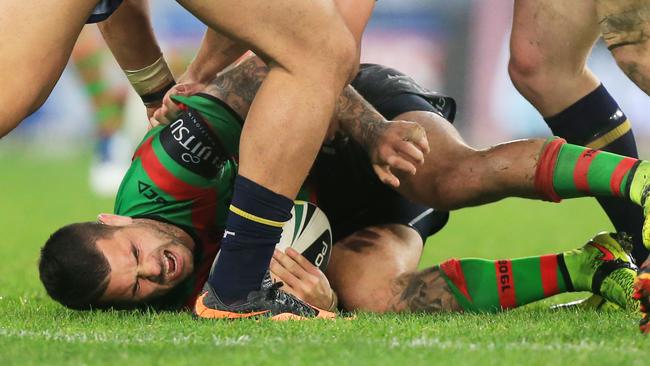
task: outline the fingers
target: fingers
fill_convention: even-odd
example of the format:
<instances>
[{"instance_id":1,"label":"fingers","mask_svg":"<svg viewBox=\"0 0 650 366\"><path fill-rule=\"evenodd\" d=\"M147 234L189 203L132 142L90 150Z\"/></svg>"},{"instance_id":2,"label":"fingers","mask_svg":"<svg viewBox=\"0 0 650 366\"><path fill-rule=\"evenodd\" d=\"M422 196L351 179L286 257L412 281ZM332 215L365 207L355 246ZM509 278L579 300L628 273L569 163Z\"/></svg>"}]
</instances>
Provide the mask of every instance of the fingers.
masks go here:
<instances>
[{"instance_id":1,"label":"fingers","mask_svg":"<svg viewBox=\"0 0 650 366\"><path fill-rule=\"evenodd\" d=\"M373 162L380 165L386 165L394 170L399 170L412 175L416 173L416 166L423 164L425 160L425 156L429 151L429 147L424 129L418 124L413 122L399 121L389 122L389 128L384 132L382 140L375 151L375 156ZM394 184L393 174L383 169L385 174L381 175L386 179L390 179Z\"/></svg>"},{"instance_id":2,"label":"fingers","mask_svg":"<svg viewBox=\"0 0 650 366\"><path fill-rule=\"evenodd\" d=\"M174 95L187 96L195 94L203 90L203 84L191 83L189 84L178 84L168 91L163 98L162 104L153 114L153 120L155 120L157 124L169 124L175 120L182 110L177 105L170 97Z\"/></svg>"},{"instance_id":3,"label":"fingers","mask_svg":"<svg viewBox=\"0 0 650 366\"><path fill-rule=\"evenodd\" d=\"M154 117L149 118L149 129L156 127L161 124L161 123Z\"/></svg>"},{"instance_id":4,"label":"fingers","mask_svg":"<svg viewBox=\"0 0 650 366\"><path fill-rule=\"evenodd\" d=\"M413 122L408 122L411 126L411 133L407 140L413 143L419 150L425 154L428 154L430 151L430 149L427 137L426 132L422 126L418 124Z\"/></svg>"},{"instance_id":5,"label":"fingers","mask_svg":"<svg viewBox=\"0 0 650 366\"><path fill-rule=\"evenodd\" d=\"M292 248L287 248L284 253L289 257L295 262L306 272L316 276L320 275L321 271L314 265L310 262L302 255Z\"/></svg>"},{"instance_id":6,"label":"fingers","mask_svg":"<svg viewBox=\"0 0 650 366\"><path fill-rule=\"evenodd\" d=\"M308 274L299 263L298 263L291 257L287 254L283 252L276 249L273 255L273 259L285 269L295 277L299 279L303 279L308 276Z\"/></svg>"},{"instance_id":7,"label":"fingers","mask_svg":"<svg viewBox=\"0 0 650 366\"><path fill-rule=\"evenodd\" d=\"M395 150L402 155L415 163L420 164L424 164L424 153L411 142L405 140L395 145Z\"/></svg>"},{"instance_id":8,"label":"fingers","mask_svg":"<svg viewBox=\"0 0 650 366\"><path fill-rule=\"evenodd\" d=\"M407 173L411 175L415 175L417 171L416 166L402 157L397 155L392 155L394 156L389 157L387 161L389 167L393 170L398 170Z\"/></svg>"},{"instance_id":9,"label":"fingers","mask_svg":"<svg viewBox=\"0 0 650 366\"><path fill-rule=\"evenodd\" d=\"M413 122L405 121L392 121L392 123L399 127L401 131L402 140L408 142L423 153L428 154L430 150L426 132L422 126L417 123Z\"/></svg>"},{"instance_id":10,"label":"fingers","mask_svg":"<svg viewBox=\"0 0 650 366\"><path fill-rule=\"evenodd\" d=\"M165 124L169 124L176 119L176 117L180 114L181 110L170 98L166 96L163 102L163 106L159 110L161 114L161 122Z\"/></svg>"},{"instance_id":11,"label":"fingers","mask_svg":"<svg viewBox=\"0 0 650 366\"><path fill-rule=\"evenodd\" d=\"M271 261L269 268L273 277L275 277L278 281L282 281L287 286L294 288L300 287L300 280L292 273L283 266L274 258Z\"/></svg>"},{"instance_id":12,"label":"fingers","mask_svg":"<svg viewBox=\"0 0 650 366\"><path fill-rule=\"evenodd\" d=\"M390 167L385 165L381 165L373 164L373 169L380 180L383 183L394 188L398 188L400 186L400 182L398 178L390 171Z\"/></svg>"},{"instance_id":13,"label":"fingers","mask_svg":"<svg viewBox=\"0 0 650 366\"><path fill-rule=\"evenodd\" d=\"M412 140L411 141L416 144L421 151L425 154L427 154L430 152L430 148L428 140L426 134L426 133L422 128L422 131L423 135L419 137Z\"/></svg>"}]
</instances>

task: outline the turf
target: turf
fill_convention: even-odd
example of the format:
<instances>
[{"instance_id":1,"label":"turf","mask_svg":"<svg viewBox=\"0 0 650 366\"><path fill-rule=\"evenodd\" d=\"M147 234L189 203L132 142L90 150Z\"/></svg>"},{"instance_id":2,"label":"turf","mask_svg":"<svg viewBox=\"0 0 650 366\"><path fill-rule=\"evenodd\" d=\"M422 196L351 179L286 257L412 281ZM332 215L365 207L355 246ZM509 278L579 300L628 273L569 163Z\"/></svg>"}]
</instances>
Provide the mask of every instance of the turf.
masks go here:
<instances>
[{"instance_id":1,"label":"turf","mask_svg":"<svg viewBox=\"0 0 650 366\"><path fill-rule=\"evenodd\" d=\"M581 295L565 295L510 312L493 315L384 315L358 314L355 320L274 323L263 321L209 322L197 321L187 314L110 312L100 313L83 313L68 311L48 299L38 280L36 264L39 248L49 233L61 225L75 221L94 220L98 212L112 210L112 200L94 197L87 187L88 159L43 160L13 152L0 152L0 260L0 364L5 365L113 365L121 363L138 365L261 364L318 364L429 365L433 364L478 365L522 364L531 365L564 364L607 364L644 365L648 341L637 333L635 314L558 311L547 310L549 304L575 298ZM579 246L595 232L611 228L593 200L575 200L556 205L513 199L496 204L453 213L450 223L442 232L428 241L421 266L427 266L452 256L509 257L548 253Z\"/></svg>"}]
</instances>

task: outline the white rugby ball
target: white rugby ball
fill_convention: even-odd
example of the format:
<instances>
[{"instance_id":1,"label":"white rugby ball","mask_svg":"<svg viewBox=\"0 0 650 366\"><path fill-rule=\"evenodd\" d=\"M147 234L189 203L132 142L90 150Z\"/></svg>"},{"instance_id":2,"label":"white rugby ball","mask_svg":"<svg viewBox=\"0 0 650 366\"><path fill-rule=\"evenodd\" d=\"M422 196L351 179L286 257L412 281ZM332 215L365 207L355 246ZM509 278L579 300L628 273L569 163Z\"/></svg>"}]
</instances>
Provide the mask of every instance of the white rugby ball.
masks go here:
<instances>
[{"instance_id":1,"label":"white rugby ball","mask_svg":"<svg viewBox=\"0 0 650 366\"><path fill-rule=\"evenodd\" d=\"M332 249L332 231L329 221L324 212L315 205L311 203L303 201L295 201L294 207L291 212L293 217L284 225L280 241L275 247L283 251L290 247L300 253L321 270L325 270L329 262Z\"/></svg>"}]
</instances>

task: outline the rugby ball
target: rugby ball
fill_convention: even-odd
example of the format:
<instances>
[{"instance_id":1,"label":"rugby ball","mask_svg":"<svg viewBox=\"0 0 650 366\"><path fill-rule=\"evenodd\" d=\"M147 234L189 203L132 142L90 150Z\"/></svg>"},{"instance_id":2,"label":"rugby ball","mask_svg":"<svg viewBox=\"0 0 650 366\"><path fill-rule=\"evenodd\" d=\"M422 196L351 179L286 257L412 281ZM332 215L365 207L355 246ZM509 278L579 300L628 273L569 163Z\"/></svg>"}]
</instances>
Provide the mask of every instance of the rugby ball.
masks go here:
<instances>
[{"instance_id":1,"label":"rugby ball","mask_svg":"<svg viewBox=\"0 0 650 366\"><path fill-rule=\"evenodd\" d=\"M315 205L311 203L303 201L295 201L294 207L291 212L293 217L284 225L280 241L275 247L283 251L290 247L300 253L321 270L325 270L329 262L332 249L332 233L329 221L324 212Z\"/></svg>"}]
</instances>

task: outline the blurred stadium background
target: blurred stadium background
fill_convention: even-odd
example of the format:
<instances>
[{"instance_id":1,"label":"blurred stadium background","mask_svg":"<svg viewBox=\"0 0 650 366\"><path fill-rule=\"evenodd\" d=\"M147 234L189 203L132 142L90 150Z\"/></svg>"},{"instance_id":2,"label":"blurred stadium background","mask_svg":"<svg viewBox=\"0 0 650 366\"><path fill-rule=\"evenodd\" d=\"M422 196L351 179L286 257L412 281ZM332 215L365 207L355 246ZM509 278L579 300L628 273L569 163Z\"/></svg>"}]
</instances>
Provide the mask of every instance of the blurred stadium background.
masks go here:
<instances>
[{"instance_id":1,"label":"blurred stadium background","mask_svg":"<svg viewBox=\"0 0 650 366\"><path fill-rule=\"evenodd\" d=\"M377 3L377 8L364 39L362 61L386 64L406 72L427 87L450 94L459 102L457 126L469 142L483 146L512 138L546 135L550 133L538 114L515 90L507 75L508 42L512 13L512 2L495 0L458 0L454 1L426 0L383 0ZM45 154L49 157L66 156L88 150L92 143L95 132L89 103L74 69L69 66L46 104L0 143L0 153L15 149L29 151L38 155ZM192 58L205 28L174 1L152 1L152 9L155 29L168 61L178 75ZM650 116L647 97L624 76L605 47L600 43L592 55L589 64L619 102L633 122L640 147L650 136ZM127 100L125 129L130 136L137 139L146 125L143 109L132 92ZM111 63L110 84L130 91L127 81L110 56L105 58Z\"/></svg>"},{"instance_id":2,"label":"blurred stadium background","mask_svg":"<svg viewBox=\"0 0 650 366\"><path fill-rule=\"evenodd\" d=\"M0 350L0 358L8 364L114 364L116 359L139 361L134 364L202 364L212 355L200 340L217 343L211 324L198 324L187 316L182 324L174 318L139 317L125 318L117 314L92 314L100 320L64 311L47 298L38 279L36 263L40 246L51 232L66 223L93 219L97 213L112 210L111 196L101 197L91 192L88 178L98 133L90 100L74 66L70 64L46 104L0 143L0 258L5 259L0 269ZM361 61L380 63L402 70L427 87L453 96L459 104L456 125L464 137L475 146L486 146L514 138L550 135L549 131L536 111L516 92L507 74L509 32L512 15L512 1L490 0L380 0L365 36ZM241 348L246 352L223 353L237 364L267 363L271 356L281 355L306 363L326 354L330 364L347 364L340 359L362 349L375 356L378 364L395 364L394 360L408 356L407 364L430 364L432 360L446 359L455 364L504 364L504 356L515 364L551 364L550 358L563 358L566 364L590 364L614 361L620 364L643 364L645 354L636 333L636 317L625 314L615 316L538 313L524 313L519 321L516 312L497 317L441 317L437 323L424 319L416 326L401 319L371 322L378 329L368 344L361 329L370 329L368 322L350 323L349 330L335 332L343 338L331 354L332 337L322 343L311 343L301 352L295 352L294 340L315 339L309 329L296 333L281 342L271 324L263 332L227 325L224 334L270 340L256 348ZM497 204L454 213L448 227L429 241L422 260L424 267L453 256L504 257L544 254L579 246L597 231L612 228L593 199L571 200L559 205L512 199ZM196 51L205 28L173 1L152 0L154 27L168 61L178 76ZM650 99L624 76L605 47L599 43L588 62L632 120L642 156L649 157L644 146L650 139ZM109 84L128 93L125 108L126 120L116 154L128 162L134 144L140 140L147 126L144 108L107 50L105 60L110 63ZM192 348L183 343L156 343L151 333L167 340L179 324L193 330ZM397 347L395 337L422 337L421 333L439 343ZM377 354L374 344L389 336L388 344ZM582 296L566 295L549 301L558 303ZM110 342L113 336L134 344ZM600 352L611 345L621 352ZM254 362L244 362L251 355L260 358ZM534 306L546 309L548 301ZM61 335L66 344L50 334ZM510 338L504 346L497 343ZM393 350L385 355L384 348Z\"/></svg>"}]
</instances>

